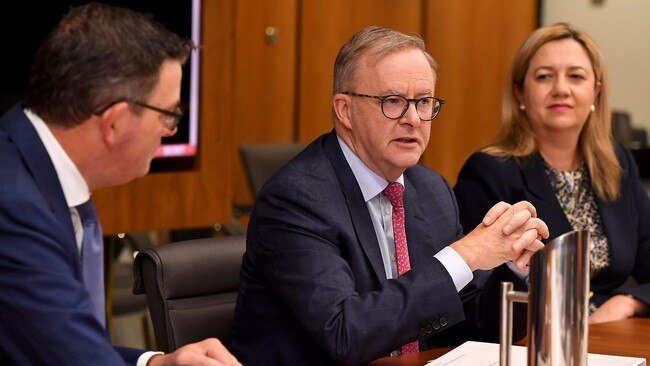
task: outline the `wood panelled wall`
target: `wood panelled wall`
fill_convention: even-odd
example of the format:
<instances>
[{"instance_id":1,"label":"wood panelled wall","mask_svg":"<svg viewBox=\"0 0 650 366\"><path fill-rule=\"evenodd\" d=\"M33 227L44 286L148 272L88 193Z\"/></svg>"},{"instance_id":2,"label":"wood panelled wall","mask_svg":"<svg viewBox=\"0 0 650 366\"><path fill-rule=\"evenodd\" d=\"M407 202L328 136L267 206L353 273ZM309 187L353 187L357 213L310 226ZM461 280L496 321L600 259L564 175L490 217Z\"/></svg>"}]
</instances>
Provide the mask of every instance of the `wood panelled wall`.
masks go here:
<instances>
[{"instance_id":1,"label":"wood panelled wall","mask_svg":"<svg viewBox=\"0 0 650 366\"><path fill-rule=\"evenodd\" d=\"M232 105L234 109L232 122L234 132L231 146L233 171L231 176L234 184L234 201L240 203L248 203L252 200L238 151L238 146L242 143L273 141L295 141L296 68L297 32L297 0L247 0L236 2L236 20L234 40L235 56L234 73L236 81L233 88L234 99ZM267 37L267 28L276 33Z\"/></svg>"},{"instance_id":2,"label":"wood panelled wall","mask_svg":"<svg viewBox=\"0 0 650 366\"><path fill-rule=\"evenodd\" d=\"M302 29L300 40L301 47L300 51L299 98L299 110L297 123L299 131L299 141L307 142L332 129L331 110L333 79L333 66L337 53L345 41L362 28L372 25L381 25L407 33L422 33L423 25L423 5L421 1L359 0L352 1L338 0L304 0L301 13Z\"/></svg>"},{"instance_id":3,"label":"wood panelled wall","mask_svg":"<svg viewBox=\"0 0 650 366\"><path fill-rule=\"evenodd\" d=\"M309 142L332 128L330 117L333 63L340 46L355 32L368 25L383 25L408 33L422 34L431 54L439 61L439 74L436 95L447 100L440 116L433 122L431 140L422 161L442 174L453 184L461 165L469 154L487 142L499 124L500 97L509 63L517 47L537 23L538 1L531 0L203 0L201 147L199 167L196 171L172 174L154 174L119 188L102 191L95 194L105 230L110 232L206 226L219 222L230 222L232 204L248 204L252 200L242 168L238 148L241 143L291 141ZM276 36L266 35L269 26Z\"/></svg>"},{"instance_id":4,"label":"wood panelled wall","mask_svg":"<svg viewBox=\"0 0 650 366\"><path fill-rule=\"evenodd\" d=\"M477 1L469 0L426 0L425 5L427 23L424 35L430 52L439 63L439 68L436 94L447 101L440 115L433 122L430 141L422 162L438 171L453 184L462 165L471 153L489 142L500 124L501 98L507 73L517 48L536 26L538 9L536 1L502 0Z\"/></svg>"},{"instance_id":5,"label":"wood panelled wall","mask_svg":"<svg viewBox=\"0 0 650 366\"><path fill-rule=\"evenodd\" d=\"M201 102L198 164L196 170L179 173L153 173L122 186L100 190L93 194L105 234L138 231L211 226L219 222L229 222L232 210L232 153L235 111L233 107L231 94L236 80L233 73L234 58L234 1L204 0L203 5L203 17L201 50Z\"/></svg>"}]
</instances>

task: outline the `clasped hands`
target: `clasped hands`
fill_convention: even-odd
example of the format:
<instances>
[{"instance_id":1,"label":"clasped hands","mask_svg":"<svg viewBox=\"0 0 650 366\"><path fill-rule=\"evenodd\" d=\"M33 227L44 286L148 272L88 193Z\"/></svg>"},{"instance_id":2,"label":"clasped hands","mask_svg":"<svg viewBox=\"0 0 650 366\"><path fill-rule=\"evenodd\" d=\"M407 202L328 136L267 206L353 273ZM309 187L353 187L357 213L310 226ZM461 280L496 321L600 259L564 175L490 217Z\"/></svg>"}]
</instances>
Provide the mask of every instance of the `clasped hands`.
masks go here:
<instances>
[{"instance_id":1,"label":"clasped hands","mask_svg":"<svg viewBox=\"0 0 650 366\"><path fill-rule=\"evenodd\" d=\"M186 345L169 354L155 355L148 362L147 366L187 365L208 366L242 366L237 360L225 347L217 338L209 338L196 343Z\"/></svg>"},{"instance_id":2,"label":"clasped hands","mask_svg":"<svg viewBox=\"0 0 650 366\"><path fill-rule=\"evenodd\" d=\"M486 270L494 268L511 260L520 271L525 271L533 254L544 247L541 239L547 239L549 235L548 227L537 215L535 207L527 201L521 201L511 205L504 202L499 202L488 211L483 220L477 227L461 239L450 245L454 249L461 255L472 271L479 269Z\"/></svg>"}]
</instances>

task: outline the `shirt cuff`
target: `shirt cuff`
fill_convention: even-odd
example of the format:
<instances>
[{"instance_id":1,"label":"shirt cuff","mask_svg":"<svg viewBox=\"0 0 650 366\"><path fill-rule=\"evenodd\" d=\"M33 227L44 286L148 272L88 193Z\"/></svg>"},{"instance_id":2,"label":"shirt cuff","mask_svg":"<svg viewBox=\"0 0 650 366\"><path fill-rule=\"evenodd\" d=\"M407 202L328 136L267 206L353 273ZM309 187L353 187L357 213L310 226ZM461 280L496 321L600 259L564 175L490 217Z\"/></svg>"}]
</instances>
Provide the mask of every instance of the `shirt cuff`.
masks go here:
<instances>
[{"instance_id":1,"label":"shirt cuff","mask_svg":"<svg viewBox=\"0 0 650 366\"><path fill-rule=\"evenodd\" d=\"M457 291L461 291L473 278L472 272L467 264L460 255L452 247L446 247L433 256L440 261L452 278Z\"/></svg>"},{"instance_id":2,"label":"shirt cuff","mask_svg":"<svg viewBox=\"0 0 650 366\"><path fill-rule=\"evenodd\" d=\"M140 355L137 361L137 362L136 366L147 366L148 361L155 355L163 354L165 353L161 352L147 351Z\"/></svg>"}]
</instances>

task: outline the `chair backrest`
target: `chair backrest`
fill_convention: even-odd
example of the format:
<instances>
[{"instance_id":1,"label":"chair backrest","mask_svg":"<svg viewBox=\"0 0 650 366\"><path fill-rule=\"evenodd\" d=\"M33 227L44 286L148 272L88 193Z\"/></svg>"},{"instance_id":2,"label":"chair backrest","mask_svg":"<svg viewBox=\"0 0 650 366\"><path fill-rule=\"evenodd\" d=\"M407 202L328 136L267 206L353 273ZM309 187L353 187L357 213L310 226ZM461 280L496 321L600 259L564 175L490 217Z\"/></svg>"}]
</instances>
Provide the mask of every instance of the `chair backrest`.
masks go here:
<instances>
[{"instance_id":1,"label":"chair backrest","mask_svg":"<svg viewBox=\"0 0 650 366\"><path fill-rule=\"evenodd\" d=\"M239 283L239 273L243 254L245 250L245 236L230 236L191 240L167 244L144 250L138 253L134 262L134 294L146 293L146 295L158 348L165 352L171 352L184 345L215 336L223 342L228 341L234 317L234 311Z\"/></svg>"},{"instance_id":2,"label":"chair backrest","mask_svg":"<svg viewBox=\"0 0 650 366\"><path fill-rule=\"evenodd\" d=\"M630 116L626 111L612 110L612 130L615 141L627 147L629 146L630 135L631 125Z\"/></svg>"},{"instance_id":3,"label":"chair backrest","mask_svg":"<svg viewBox=\"0 0 650 366\"><path fill-rule=\"evenodd\" d=\"M240 147L240 153L245 171L247 176L253 197L256 198L257 194L264 184L276 171L300 152L306 146L298 142L283 142L281 143L256 143L242 144Z\"/></svg>"}]
</instances>

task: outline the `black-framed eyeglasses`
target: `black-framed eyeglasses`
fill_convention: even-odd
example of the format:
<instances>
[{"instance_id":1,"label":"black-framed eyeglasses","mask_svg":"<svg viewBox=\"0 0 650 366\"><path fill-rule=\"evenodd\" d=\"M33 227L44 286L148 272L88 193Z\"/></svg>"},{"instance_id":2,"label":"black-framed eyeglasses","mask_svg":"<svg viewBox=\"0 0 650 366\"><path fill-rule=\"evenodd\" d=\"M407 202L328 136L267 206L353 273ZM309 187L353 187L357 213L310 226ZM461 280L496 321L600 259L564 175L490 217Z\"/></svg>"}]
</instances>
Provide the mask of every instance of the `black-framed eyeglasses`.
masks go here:
<instances>
[{"instance_id":1,"label":"black-framed eyeglasses","mask_svg":"<svg viewBox=\"0 0 650 366\"><path fill-rule=\"evenodd\" d=\"M118 103L124 102L155 111L160 113L164 116L163 123L168 130L173 131L177 128L180 121L183 117L183 111L181 107L177 107L176 111L171 111L156 107L134 99L123 97L115 100L103 106L94 112L93 113L94 115L99 116L101 115L114 105Z\"/></svg>"},{"instance_id":2,"label":"black-framed eyeglasses","mask_svg":"<svg viewBox=\"0 0 650 366\"><path fill-rule=\"evenodd\" d=\"M341 94L344 94L353 96L377 99L381 101L381 109L384 116L393 120L399 119L405 115L409 107L410 103L414 103L417 112L419 117L422 121L432 121L439 113L445 100L433 97L426 97L409 99L399 95L375 96L346 91Z\"/></svg>"}]
</instances>

